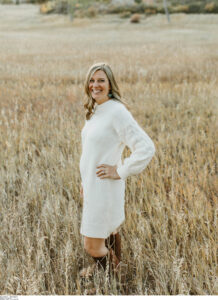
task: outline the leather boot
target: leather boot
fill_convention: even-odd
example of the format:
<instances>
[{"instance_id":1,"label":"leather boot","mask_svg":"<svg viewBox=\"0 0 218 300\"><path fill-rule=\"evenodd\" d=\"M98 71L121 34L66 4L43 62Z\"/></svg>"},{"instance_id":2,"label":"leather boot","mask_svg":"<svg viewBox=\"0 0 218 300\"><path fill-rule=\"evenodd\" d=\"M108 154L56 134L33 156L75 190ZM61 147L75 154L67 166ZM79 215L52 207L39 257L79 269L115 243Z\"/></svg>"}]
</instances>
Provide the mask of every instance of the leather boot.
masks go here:
<instances>
[{"instance_id":1,"label":"leather boot","mask_svg":"<svg viewBox=\"0 0 218 300\"><path fill-rule=\"evenodd\" d=\"M113 249L118 260L121 261L121 237L119 233L117 232L116 234L112 234L106 239L105 240L105 245L110 251L111 247ZM102 257L92 257L95 261L95 263L87 267L82 269L80 272L80 276L83 277L89 277L93 275L95 271L96 263L97 262L98 262L98 266L102 266L105 271L106 265L106 258Z\"/></svg>"},{"instance_id":2,"label":"leather boot","mask_svg":"<svg viewBox=\"0 0 218 300\"><path fill-rule=\"evenodd\" d=\"M109 277L110 275L110 274L114 274L122 283L122 278L120 273L119 264L120 262L116 256L114 250L111 248L110 248L105 256L101 257L91 257L94 259L95 263L98 268L103 268L105 271L106 269L108 259L109 261ZM86 291L87 295L95 295L96 293L96 288L91 288Z\"/></svg>"},{"instance_id":3,"label":"leather boot","mask_svg":"<svg viewBox=\"0 0 218 300\"><path fill-rule=\"evenodd\" d=\"M111 248L110 248L105 256L101 257L92 257L95 261L97 266L100 268L102 267L105 271L106 270L107 262L109 258L109 270L115 273L118 271L120 261L119 260L116 255L114 250Z\"/></svg>"},{"instance_id":4,"label":"leather boot","mask_svg":"<svg viewBox=\"0 0 218 300\"><path fill-rule=\"evenodd\" d=\"M114 250L111 247L109 250L109 263L110 271L114 272L112 273L117 273L119 269L119 265L120 261L117 257Z\"/></svg>"},{"instance_id":5,"label":"leather boot","mask_svg":"<svg viewBox=\"0 0 218 300\"><path fill-rule=\"evenodd\" d=\"M122 263L117 257L114 250L111 248L110 248L105 256L101 257L95 257L91 256L95 262L93 265L87 268L84 268L81 272L82 272L84 273L79 275L82 277L89 277L93 275L96 269L96 267L100 269L101 269L102 267L105 272L107 265L108 260L109 262L109 274L113 274L114 275L118 278L121 283L125 282L125 277L123 277L122 273L124 272L122 271L123 265ZM87 272L83 272L86 271L86 270L87 269Z\"/></svg>"},{"instance_id":6,"label":"leather boot","mask_svg":"<svg viewBox=\"0 0 218 300\"><path fill-rule=\"evenodd\" d=\"M119 233L114 234L116 235L112 234L106 239L105 240L105 244L107 248L112 248L114 250L115 254L120 261L121 261L121 237Z\"/></svg>"},{"instance_id":7,"label":"leather boot","mask_svg":"<svg viewBox=\"0 0 218 300\"><path fill-rule=\"evenodd\" d=\"M95 261L96 264L98 268L103 268L105 271L106 269L107 262L109 254L108 252L105 256L101 257L93 257L92 255L92 257Z\"/></svg>"},{"instance_id":8,"label":"leather boot","mask_svg":"<svg viewBox=\"0 0 218 300\"><path fill-rule=\"evenodd\" d=\"M110 259L109 262L110 262L109 266L110 274L116 275L115 276L122 285L125 285L126 283L126 277L125 272L126 274L124 267L126 267L126 265L121 262L117 257L114 250L111 247L109 251L110 255Z\"/></svg>"},{"instance_id":9,"label":"leather boot","mask_svg":"<svg viewBox=\"0 0 218 300\"><path fill-rule=\"evenodd\" d=\"M97 267L99 269L103 268L103 270L106 270L107 260L108 260L109 252L104 256L102 257L95 257L91 256L95 262L91 265L82 269L79 273L81 278L87 278L93 276Z\"/></svg>"}]
</instances>

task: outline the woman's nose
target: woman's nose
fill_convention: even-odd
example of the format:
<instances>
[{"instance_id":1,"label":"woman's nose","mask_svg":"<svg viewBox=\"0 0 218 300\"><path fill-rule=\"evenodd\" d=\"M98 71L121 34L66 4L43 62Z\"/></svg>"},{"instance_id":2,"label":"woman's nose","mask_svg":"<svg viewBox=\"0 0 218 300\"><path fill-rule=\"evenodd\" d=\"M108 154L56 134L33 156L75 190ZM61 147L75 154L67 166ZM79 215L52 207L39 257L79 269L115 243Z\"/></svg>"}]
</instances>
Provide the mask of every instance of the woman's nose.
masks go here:
<instances>
[{"instance_id":1,"label":"woman's nose","mask_svg":"<svg viewBox=\"0 0 218 300\"><path fill-rule=\"evenodd\" d=\"M99 86L98 85L98 82L94 82L93 85L95 87Z\"/></svg>"}]
</instances>

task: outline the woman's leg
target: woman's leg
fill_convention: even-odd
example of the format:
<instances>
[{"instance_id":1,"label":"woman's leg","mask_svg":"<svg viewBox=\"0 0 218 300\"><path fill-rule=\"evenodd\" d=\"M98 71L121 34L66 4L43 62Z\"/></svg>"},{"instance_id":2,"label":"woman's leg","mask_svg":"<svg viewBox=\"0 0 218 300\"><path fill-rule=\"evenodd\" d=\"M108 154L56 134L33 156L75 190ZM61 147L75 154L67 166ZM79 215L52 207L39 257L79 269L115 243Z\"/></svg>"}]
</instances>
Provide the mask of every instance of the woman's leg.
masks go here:
<instances>
[{"instance_id":1,"label":"woman's leg","mask_svg":"<svg viewBox=\"0 0 218 300\"><path fill-rule=\"evenodd\" d=\"M119 228L117 228L114 232L113 231L107 239L105 239L105 243L106 247L110 249L111 247L114 250L117 257L120 262L121 260L121 236L119 232L118 233Z\"/></svg>"},{"instance_id":2,"label":"woman's leg","mask_svg":"<svg viewBox=\"0 0 218 300\"><path fill-rule=\"evenodd\" d=\"M84 236L83 239L83 243L85 251L91 256L95 262L91 265L82 269L80 272L80 276L83 277L88 277L92 275L95 269L96 265L96 262L97 264L99 259L99 265L102 265L103 268L105 268L107 259L108 252L108 248L105 245L105 239L101 238L92 238Z\"/></svg>"},{"instance_id":3,"label":"woman's leg","mask_svg":"<svg viewBox=\"0 0 218 300\"><path fill-rule=\"evenodd\" d=\"M93 257L100 257L104 256L108 253L108 249L105 245L105 239L103 238L92 238L84 236L84 248L88 254L89 254Z\"/></svg>"},{"instance_id":4,"label":"woman's leg","mask_svg":"<svg viewBox=\"0 0 218 300\"><path fill-rule=\"evenodd\" d=\"M113 271L116 271L117 266L118 266L120 261L118 259L113 249L108 249L105 245L105 239L101 238L92 238L84 236L84 241L83 239L84 244L84 248L87 253L94 259L95 263L87 268L83 268L80 272L80 276L85 277L89 277L93 272L97 263L98 267L99 266L103 267L103 269L106 269L107 259L109 258L110 265Z\"/></svg>"}]
</instances>

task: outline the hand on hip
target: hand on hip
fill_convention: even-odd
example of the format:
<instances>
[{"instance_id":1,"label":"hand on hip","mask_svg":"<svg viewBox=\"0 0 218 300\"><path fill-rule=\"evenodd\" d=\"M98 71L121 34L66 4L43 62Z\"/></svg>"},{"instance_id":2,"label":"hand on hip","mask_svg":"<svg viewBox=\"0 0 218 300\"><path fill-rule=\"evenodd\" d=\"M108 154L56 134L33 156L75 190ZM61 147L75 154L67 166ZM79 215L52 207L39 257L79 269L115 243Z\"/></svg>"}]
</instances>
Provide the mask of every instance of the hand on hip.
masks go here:
<instances>
[{"instance_id":1,"label":"hand on hip","mask_svg":"<svg viewBox=\"0 0 218 300\"><path fill-rule=\"evenodd\" d=\"M117 172L117 166L115 165L116 166L111 166L106 164L102 164L98 166L97 167L97 172L96 170L97 177L99 177L101 179L108 178L116 180L116 179L120 179L120 177Z\"/></svg>"}]
</instances>

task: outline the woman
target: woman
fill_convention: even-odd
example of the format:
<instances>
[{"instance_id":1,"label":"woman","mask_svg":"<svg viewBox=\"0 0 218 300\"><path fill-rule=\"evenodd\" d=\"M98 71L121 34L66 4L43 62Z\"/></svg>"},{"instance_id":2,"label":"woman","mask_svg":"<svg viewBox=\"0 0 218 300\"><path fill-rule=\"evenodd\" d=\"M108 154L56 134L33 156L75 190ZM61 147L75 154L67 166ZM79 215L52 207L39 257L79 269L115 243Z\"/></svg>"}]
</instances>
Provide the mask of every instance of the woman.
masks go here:
<instances>
[{"instance_id":1,"label":"woman","mask_svg":"<svg viewBox=\"0 0 218 300\"><path fill-rule=\"evenodd\" d=\"M123 223L125 216L124 212L125 180L128 176L140 173L147 166L154 154L155 150L153 142L138 124L121 99L121 95L112 71L109 65L105 63L97 63L90 68L87 74L85 84L85 90L87 97L87 101L84 107L86 110L86 116L85 125L82 130L81 134L82 138L82 153L80 161L80 172L82 181L81 186L81 193L83 196L83 208L80 232L84 237L84 247L87 253L92 256L95 262L91 267L85 268L80 272L80 276L89 276L97 265L105 269L108 259L110 268L115 272L119 269L121 258L121 239L118 230L119 226ZM123 161L123 165L121 159L122 153L126 145L131 149L131 155Z\"/></svg>"}]
</instances>

